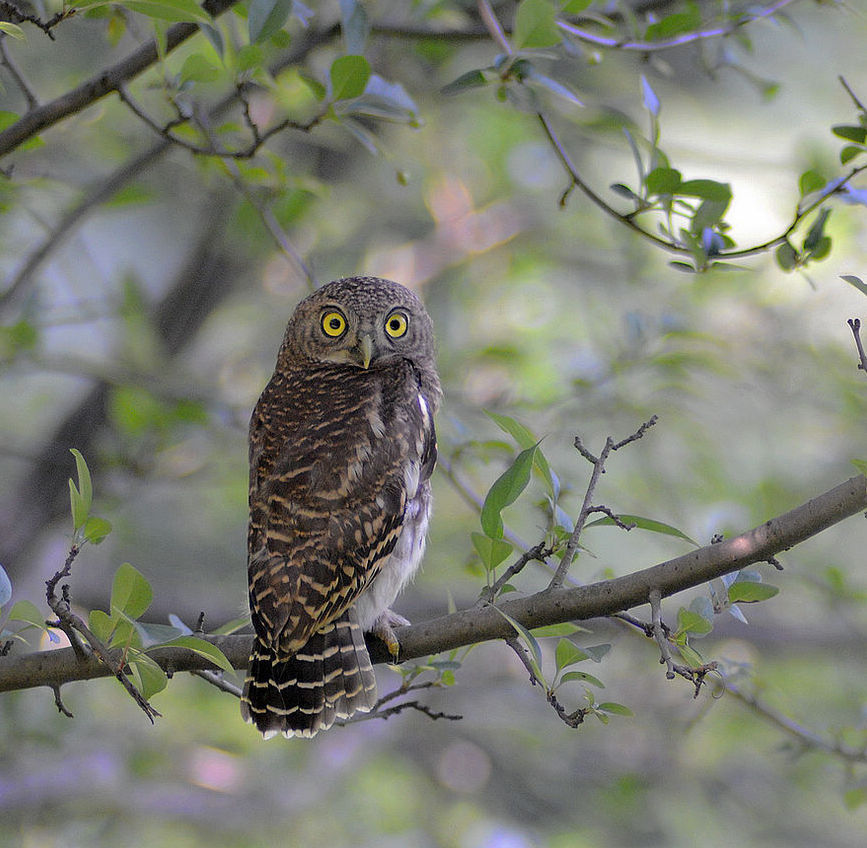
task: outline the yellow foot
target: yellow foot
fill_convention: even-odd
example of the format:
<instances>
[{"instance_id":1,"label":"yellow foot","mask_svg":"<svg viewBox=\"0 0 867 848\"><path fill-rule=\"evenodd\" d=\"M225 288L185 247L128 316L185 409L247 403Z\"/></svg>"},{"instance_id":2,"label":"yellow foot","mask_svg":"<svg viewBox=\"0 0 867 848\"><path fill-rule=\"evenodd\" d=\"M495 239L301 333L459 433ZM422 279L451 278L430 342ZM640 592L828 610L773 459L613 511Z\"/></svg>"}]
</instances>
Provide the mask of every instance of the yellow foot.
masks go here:
<instances>
[{"instance_id":1,"label":"yellow foot","mask_svg":"<svg viewBox=\"0 0 867 848\"><path fill-rule=\"evenodd\" d=\"M375 621L370 631L376 636L384 642L391 656L397 661L400 650L400 644L394 631L394 627L410 625L409 620L387 608Z\"/></svg>"}]
</instances>

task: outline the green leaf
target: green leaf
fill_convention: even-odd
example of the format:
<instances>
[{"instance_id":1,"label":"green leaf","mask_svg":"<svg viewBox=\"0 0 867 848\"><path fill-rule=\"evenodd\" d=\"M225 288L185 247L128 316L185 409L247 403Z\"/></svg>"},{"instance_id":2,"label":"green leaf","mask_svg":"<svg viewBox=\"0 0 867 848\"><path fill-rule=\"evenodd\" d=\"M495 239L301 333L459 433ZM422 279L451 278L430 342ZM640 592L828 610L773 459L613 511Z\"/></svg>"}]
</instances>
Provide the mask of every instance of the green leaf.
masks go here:
<instances>
[{"instance_id":1,"label":"green leaf","mask_svg":"<svg viewBox=\"0 0 867 848\"><path fill-rule=\"evenodd\" d=\"M46 628L45 617L35 605L31 601L23 600L15 603L10 609L9 614L8 621L19 621L31 624L43 630Z\"/></svg>"},{"instance_id":2,"label":"green leaf","mask_svg":"<svg viewBox=\"0 0 867 848\"><path fill-rule=\"evenodd\" d=\"M624 705L613 702L605 702L597 705L596 709L606 713L623 716L630 717L634 716L633 711Z\"/></svg>"},{"instance_id":3,"label":"green leaf","mask_svg":"<svg viewBox=\"0 0 867 848\"><path fill-rule=\"evenodd\" d=\"M131 11L138 12L151 18L162 21L181 22L193 22L211 24L213 20L194 0L124 0L123 7ZM116 0L73 0L68 4L73 8L83 11L116 4Z\"/></svg>"},{"instance_id":4,"label":"green leaf","mask_svg":"<svg viewBox=\"0 0 867 848\"><path fill-rule=\"evenodd\" d=\"M695 3L689 4L686 11L673 13L649 25L645 32L645 39L649 41L668 39L681 34L688 33L699 28L701 24L701 15Z\"/></svg>"},{"instance_id":5,"label":"green leaf","mask_svg":"<svg viewBox=\"0 0 867 848\"><path fill-rule=\"evenodd\" d=\"M350 99L361 95L364 91L371 74L370 65L364 57L359 55L345 55L335 60L330 69L330 75L332 86L332 96L335 101Z\"/></svg>"},{"instance_id":6,"label":"green leaf","mask_svg":"<svg viewBox=\"0 0 867 848\"><path fill-rule=\"evenodd\" d=\"M785 271L790 271L797 266L799 259L798 252L788 241L784 241L777 249L775 255L776 260L781 269Z\"/></svg>"},{"instance_id":7,"label":"green leaf","mask_svg":"<svg viewBox=\"0 0 867 848\"><path fill-rule=\"evenodd\" d=\"M586 10L591 4L592 0L569 0L562 5L562 11L567 14L577 15Z\"/></svg>"},{"instance_id":8,"label":"green leaf","mask_svg":"<svg viewBox=\"0 0 867 848\"><path fill-rule=\"evenodd\" d=\"M538 446L534 446L520 452L513 463L494 483L488 492L481 511L481 523L483 531L491 538L500 539L503 534L503 523L500 514L505 507L513 503L527 486Z\"/></svg>"},{"instance_id":9,"label":"green leaf","mask_svg":"<svg viewBox=\"0 0 867 848\"><path fill-rule=\"evenodd\" d=\"M846 164L857 156L865 152L865 148L858 146L848 145L842 148L839 156L841 164Z\"/></svg>"},{"instance_id":10,"label":"green leaf","mask_svg":"<svg viewBox=\"0 0 867 848\"><path fill-rule=\"evenodd\" d=\"M98 639L103 642L108 643L115 628L117 621L102 610L93 610L89 613L88 620L89 628Z\"/></svg>"},{"instance_id":11,"label":"green leaf","mask_svg":"<svg viewBox=\"0 0 867 848\"><path fill-rule=\"evenodd\" d=\"M511 544L501 539L490 538L474 531L471 535L472 542L487 570L493 570L499 565L512 553L513 547Z\"/></svg>"},{"instance_id":12,"label":"green leaf","mask_svg":"<svg viewBox=\"0 0 867 848\"><path fill-rule=\"evenodd\" d=\"M520 448L524 450L531 448L539 444L540 440L524 425L513 418L487 410L483 410L488 417L502 430L512 437ZM547 460L541 450L538 450L535 457L535 466L545 482L549 492L556 501L559 494L559 481L551 469Z\"/></svg>"},{"instance_id":13,"label":"green leaf","mask_svg":"<svg viewBox=\"0 0 867 848\"><path fill-rule=\"evenodd\" d=\"M20 41L26 42L26 36L24 32L20 27L13 23L4 21L0 21L0 32L10 36Z\"/></svg>"},{"instance_id":14,"label":"green leaf","mask_svg":"<svg viewBox=\"0 0 867 848\"><path fill-rule=\"evenodd\" d=\"M850 812L867 803L867 785L863 786L857 786L847 790L844 794L844 804L846 808Z\"/></svg>"},{"instance_id":15,"label":"green leaf","mask_svg":"<svg viewBox=\"0 0 867 848\"><path fill-rule=\"evenodd\" d=\"M250 43L264 42L284 26L292 10L293 0L251 0L248 11L248 27L249 39Z\"/></svg>"},{"instance_id":16,"label":"green leaf","mask_svg":"<svg viewBox=\"0 0 867 848\"><path fill-rule=\"evenodd\" d=\"M92 504L92 479L87 465L81 453L77 449L73 448L69 450L73 455L75 459L78 481L78 487L77 491L80 499L80 508L84 513L81 521L77 523L74 520L75 528L76 529L83 525Z\"/></svg>"},{"instance_id":17,"label":"green leaf","mask_svg":"<svg viewBox=\"0 0 867 848\"><path fill-rule=\"evenodd\" d=\"M129 563L124 563L118 569L114 577L111 594L111 606L121 611L132 619L137 619L147 610L153 599L153 592L150 584L142 574Z\"/></svg>"},{"instance_id":18,"label":"green leaf","mask_svg":"<svg viewBox=\"0 0 867 848\"><path fill-rule=\"evenodd\" d=\"M562 623L538 627L531 630L532 634L537 638L560 637L572 635L577 632L589 632L584 628L580 627L571 622L564 622Z\"/></svg>"},{"instance_id":19,"label":"green leaf","mask_svg":"<svg viewBox=\"0 0 867 848\"><path fill-rule=\"evenodd\" d=\"M814 170L810 169L801 174L799 181L799 191L802 198L812 193L820 190L824 188L827 182L819 173Z\"/></svg>"},{"instance_id":20,"label":"green leaf","mask_svg":"<svg viewBox=\"0 0 867 848\"><path fill-rule=\"evenodd\" d=\"M709 200L728 204L731 199L731 186L727 183L722 183L707 179L696 179L682 182L678 188L677 194L683 196L697 197Z\"/></svg>"},{"instance_id":21,"label":"green leaf","mask_svg":"<svg viewBox=\"0 0 867 848\"><path fill-rule=\"evenodd\" d=\"M750 603L763 601L775 596L779 593L779 588L768 584L746 581L736 581L729 586L728 591L728 598L731 603Z\"/></svg>"},{"instance_id":22,"label":"green leaf","mask_svg":"<svg viewBox=\"0 0 867 848\"><path fill-rule=\"evenodd\" d=\"M441 88L440 93L445 96L454 96L468 89L481 87L489 84L494 79L498 77L490 72L486 75L483 70L477 69L466 72L448 84Z\"/></svg>"},{"instance_id":23,"label":"green leaf","mask_svg":"<svg viewBox=\"0 0 867 848\"><path fill-rule=\"evenodd\" d=\"M592 661L599 664L605 656L611 651L611 643L600 644L600 645L585 647L584 650Z\"/></svg>"},{"instance_id":24,"label":"green leaf","mask_svg":"<svg viewBox=\"0 0 867 848\"><path fill-rule=\"evenodd\" d=\"M842 279L854 287L863 294L867 295L867 285L859 277L852 275L842 275L841 278Z\"/></svg>"},{"instance_id":25,"label":"green leaf","mask_svg":"<svg viewBox=\"0 0 867 848\"><path fill-rule=\"evenodd\" d=\"M692 633L698 635L703 635L711 631L714 628L712 622L693 610L681 606L678 612L678 634L687 633Z\"/></svg>"},{"instance_id":26,"label":"green leaf","mask_svg":"<svg viewBox=\"0 0 867 848\"><path fill-rule=\"evenodd\" d=\"M628 514L619 514L618 518L625 524L634 524L636 528L652 532L675 537L682 539L697 547L701 547L693 539L673 526L649 518ZM617 526L612 518L606 516L586 524L586 527L599 526Z\"/></svg>"},{"instance_id":27,"label":"green leaf","mask_svg":"<svg viewBox=\"0 0 867 848\"><path fill-rule=\"evenodd\" d=\"M555 652L555 659L556 667L558 671L576 663L589 659L589 655L568 639L562 637L558 643Z\"/></svg>"},{"instance_id":28,"label":"green leaf","mask_svg":"<svg viewBox=\"0 0 867 848\"><path fill-rule=\"evenodd\" d=\"M229 672L233 672L233 667L223 652L213 644L201 638L194 636L182 636L155 647L178 647L185 648L210 661L223 670Z\"/></svg>"},{"instance_id":29,"label":"green leaf","mask_svg":"<svg viewBox=\"0 0 867 848\"><path fill-rule=\"evenodd\" d=\"M543 675L541 665L542 661L541 648L535 637L522 625L498 607L492 607L514 628L519 637L525 644L529 650L531 655L528 660L535 676L538 681L547 688L547 684Z\"/></svg>"},{"instance_id":30,"label":"green leaf","mask_svg":"<svg viewBox=\"0 0 867 848\"><path fill-rule=\"evenodd\" d=\"M589 683L599 688L605 688L604 683L595 676L585 672L574 671L564 673L560 679L560 684L561 684L573 681L579 681Z\"/></svg>"},{"instance_id":31,"label":"green leaf","mask_svg":"<svg viewBox=\"0 0 867 848\"><path fill-rule=\"evenodd\" d=\"M216 635L228 635L234 633L246 626L250 623L250 615L246 615L234 619L227 622L220 627L211 632Z\"/></svg>"},{"instance_id":32,"label":"green leaf","mask_svg":"<svg viewBox=\"0 0 867 848\"><path fill-rule=\"evenodd\" d=\"M675 194L682 182L682 177L681 172L672 168L658 167L649 172L646 178L645 183L648 194L652 196Z\"/></svg>"},{"instance_id":33,"label":"green leaf","mask_svg":"<svg viewBox=\"0 0 867 848\"><path fill-rule=\"evenodd\" d=\"M516 10L513 34L513 44L516 49L522 49L546 47L556 45L561 42L561 34L556 22L556 11L552 0L522 0Z\"/></svg>"},{"instance_id":34,"label":"green leaf","mask_svg":"<svg viewBox=\"0 0 867 848\"><path fill-rule=\"evenodd\" d=\"M221 72L219 68L211 62L204 55L196 53L189 56L185 61L182 67L179 75L182 82L196 82L207 83L217 81L221 76Z\"/></svg>"},{"instance_id":35,"label":"green leaf","mask_svg":"<svg viewBox=\"0 0 867 848\"><path fill-rule=\"evenodd\" d=\"M867 460L854 459L850 461L862 475L867 476Z\"/></svg>"},{"instance_id":36,"label":"green leaf","mask_svg":"<svg viewBox=\"0 0 867 848\"><path fill-rule=\"evenodd\" d=\"M837 125L832 127L832 132L837 136L846 140L864 145L867 140L867 129L861 126L843 125Z\"/></svg>"},{"instance_id":37,"label":"green leaf","mask_svg":"<svg viewBox=\"0 0 867 848\"><path fill-rule=\"evenodd\" d=\"M153 659L143 652L135 651L128 656L131 674L138 689L146 701L154 695L166 688L168 681L167 675Z\"/></svg>"},{"instance_id":38,"label":"green leaf","mask_svg":"<svg viewBox=\"0 0 867 848\"><path fill-rule=\"evenodd\" d=\"M803 245L804 252L811 253L817 249L824 235L824 228L831 211L829 207L823 207L811 227L806 236Z\"/></svg>"},{"instance_id":39,"label":"green leaf","mask_svg":"<svg viewBox=\"0 0 867 848\"><path fill-rule=\"evenodd\" d=\"M684 641L677 646L682 658L686 664L693 668L697 668L703 665L703 659L701 655L692 648Z\"/></svg>"},{"instance_id":40,"label":"green leaf","mask_svg":"<svg viewBox=\"0 0 867 848\"><path fill-rule=\"evenodd\" d=\"M84 525L84 538L89 542L96 545L101 543L112 532L112 526L110 522L103 518L95 516L89 516Z\"/></svg>"}]
</instances>

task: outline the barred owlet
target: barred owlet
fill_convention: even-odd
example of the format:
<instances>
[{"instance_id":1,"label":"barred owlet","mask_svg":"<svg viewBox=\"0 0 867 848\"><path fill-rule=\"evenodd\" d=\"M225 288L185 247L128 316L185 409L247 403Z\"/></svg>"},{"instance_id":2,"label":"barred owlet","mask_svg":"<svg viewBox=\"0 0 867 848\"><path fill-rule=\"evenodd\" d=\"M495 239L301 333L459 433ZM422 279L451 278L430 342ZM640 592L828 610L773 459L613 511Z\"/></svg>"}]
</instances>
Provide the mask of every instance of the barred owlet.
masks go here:
<instances>
[{"instance_id":1,"label":"barred owlet","mask_svg":"<svg viewBox=\"0 0 867 848\"><path fill-rule=\"evenodd\" d=\"M429 479L437 457L433 417L441 398L430 317L416 295L397 283L374 277L351 277L329 283L301 302L289 321L273 375L255 407L250 424L250 474L248 550L249 599L255 633L241 704L242 716L268 738L279 733L309 737L354 713L370 711L376 703L375 679L363 636L366 629L381 636L394 654L398 647L391 625L408 623L388 608L419 565L423 553L431 503Z\"/></svg>"}]
</instances>

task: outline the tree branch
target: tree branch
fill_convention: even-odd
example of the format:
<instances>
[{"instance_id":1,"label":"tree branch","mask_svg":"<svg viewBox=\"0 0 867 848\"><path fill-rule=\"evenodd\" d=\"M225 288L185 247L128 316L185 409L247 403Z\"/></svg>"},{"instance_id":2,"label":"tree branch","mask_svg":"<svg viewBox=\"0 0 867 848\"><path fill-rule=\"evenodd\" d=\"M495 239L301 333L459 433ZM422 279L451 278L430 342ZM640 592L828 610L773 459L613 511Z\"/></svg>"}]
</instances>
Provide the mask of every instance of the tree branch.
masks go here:
<instances>
[{"instance_id":1,"label":"tree branch","mask_svg":"<svg viewBox=\"0 0 867 848\"><path fill-rule=\"evenodd\" d=\"M515 630L499 610L529 628L575 620L584 620L608 615L648 603L651 591L657 589L661 599L755 563L761 563L867 508L867 478L858 475L802 505L736 537L704 547L646 569L613 579L567 589L548 589L531 596L504 600L496 608L468 609L416 625L396 628L403 660L427 656L485 640L513 638ZM111 672L93 656L78 661L72 648L0 658L0 691L10 691L106 676ZM168 673L214 668L207 661L183 648L158 648L149 653ZM234 667L245 668L252 638L246 635L206 637L224 652ZM384 644L370 636L368 644L373 662L388 663L393 661Z\"/></svg>"},{"instance_id":2,"label":"tree branch","mask_svg":"<svg viewBox=\"0 0 867 848\"><path fill-rule=\"evenodd\" d=\"M156 62L159 57L156 42L150 41L119 62L95 75L77 87L42 105L30 110L0 134L0 157L9 153L41 131L82 110L109 94L118 90L120 86L136 77ZM196 23L177 23L166 31L166 54L172 51L179 45L201 31ZM239 0L205 0L202 8L216 18L234 5Z\"/></svg>"}]
</instances>

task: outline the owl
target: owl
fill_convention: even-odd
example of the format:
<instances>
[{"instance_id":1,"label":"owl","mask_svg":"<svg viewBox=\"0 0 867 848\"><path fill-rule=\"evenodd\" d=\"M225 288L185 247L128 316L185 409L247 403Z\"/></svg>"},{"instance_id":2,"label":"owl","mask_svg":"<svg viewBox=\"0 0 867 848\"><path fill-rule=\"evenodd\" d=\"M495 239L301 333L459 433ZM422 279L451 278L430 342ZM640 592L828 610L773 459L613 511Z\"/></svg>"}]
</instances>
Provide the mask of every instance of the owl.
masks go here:
<instances>
[{"instance_id":1,"label":"owl","mask_svg":"<svg viewBox=\"0 0 867 848\"><path fill-rule=\"evenodd\" d=\"M369 712L376 703L376 682L364 639L365 630L380 636L395 656L399 648L392 627L408 622L388 609L422 559L431 505L430 478L437 457L434 418L442 394L435 364L432 319L416 295L397 283L374 277L349 277L327 284L301 302L290 319L272 377L252 412L249 435L250 465L248 551L249 600L255 637L241 702L241 715L267 737L278 735L310 737L357 712Z\"/></svg>"}]
</instances>

